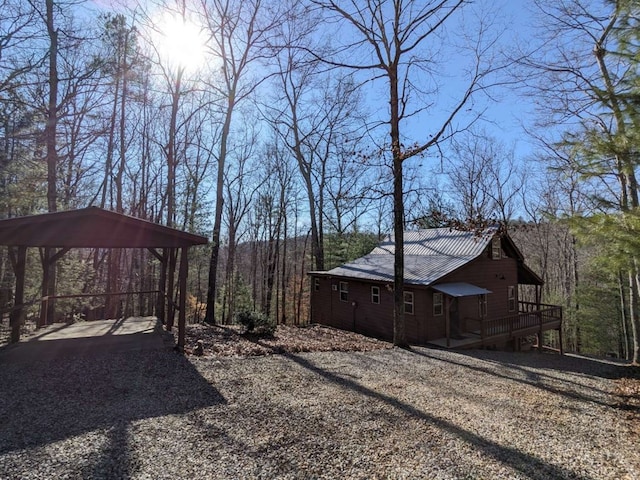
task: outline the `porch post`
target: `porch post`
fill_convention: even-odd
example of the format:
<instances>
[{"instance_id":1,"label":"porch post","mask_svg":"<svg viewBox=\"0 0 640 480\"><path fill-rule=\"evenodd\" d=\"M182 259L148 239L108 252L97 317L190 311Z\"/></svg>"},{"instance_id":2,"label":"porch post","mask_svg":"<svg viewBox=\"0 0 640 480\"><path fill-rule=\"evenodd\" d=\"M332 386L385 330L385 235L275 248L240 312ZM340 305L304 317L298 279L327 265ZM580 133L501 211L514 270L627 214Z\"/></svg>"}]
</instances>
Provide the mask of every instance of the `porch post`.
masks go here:
<instances>
[{"instance_id":1,"label":"porch post","mask_svg":"<svg viewBox=\"0 0 640 480\"><path fill-rule=\"evenodd\" d=\"M166 327L167 323L166 314L166 287L167 265L167 249L162 249L162 253L155 256L160 260L160 272L158 289L159 291L156 308L156 315Z\"/></svg>"},{"instance_id":2,"label":"porch post","mask_svg":"<svg viewBox=\"0 0 640 480\"><path fill-rule=\"evenodd\" d=\"M22 323L23 315L24 292L26 264L26 247L21 245L18 249L17 258L14 269L16 279L14 299L14 306L11 312L10 317L11 334L10 343L17 343L20 338L20 327Z\"/></svg>"},{"instance_id":3,"label":"porch post","mask_svg":"<svg viewBox=\"0 0 640 480\"><path fill-rule=\"evenodd\" d=\"M448 349L450 346L450 299L449 297L445 295L445 310L446 332L446 345Z\"/></svg>"},{"instance_id":4,"label":"porch post","mask_svg":"<svg viewBox=\"0 0 640 480\"><path fill-rule=\"evenodd\" d=\"M48 322L49 305L48 304L49 289L50 265L49 261L50 253L49 248L44 248L43 251L42 263L43 273L41 287L41 302L40 315L35 328L39 328L45 326Z\"/></svg>"},{"instance_id":5,"label":"porch post","mask_svg":"<svg viewBox=\"0 0 640 480\"><path fill-rule=\"evenodd\" d=\"M188 270L188 247L184 246L181 249L181 256L179 270L179 296L178 305L179 309L178 330L178 338L177 347L180 352L184 352L186 321L186 294Z\"/></svg>"},{"instance_id":6,"label":"porch post","mask_svg":"<svg viewBox=\"0 0 640 480\"><path fill-rule=\"evenodd\" d=\"M156 299L155 312L156 317L161 320L162 324L165 324L164 311L165 313L165 303L164 294L166 279L165 261L164 248L162 253L160 253L153 248L149 247L147 249L160 263L160 276L158 284L158 290L159 292Z\"/></svg>"}]
</instances>

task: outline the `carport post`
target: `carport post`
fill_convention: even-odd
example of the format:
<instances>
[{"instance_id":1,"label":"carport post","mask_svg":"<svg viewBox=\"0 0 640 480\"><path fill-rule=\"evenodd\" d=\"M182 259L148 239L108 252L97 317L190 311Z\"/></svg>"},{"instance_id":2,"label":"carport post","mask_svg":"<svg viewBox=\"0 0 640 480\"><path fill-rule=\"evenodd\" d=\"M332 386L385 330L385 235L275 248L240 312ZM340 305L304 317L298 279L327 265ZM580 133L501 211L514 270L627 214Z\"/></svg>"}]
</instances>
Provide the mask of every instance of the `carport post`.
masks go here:
<instances>
[{"instance_id":1,"label":"carport post","mask_svg":"<svg viewBox=\"0 0 640 480\"><path fill-rule=\"evenodd\" d=\"M168 262L167 267L166 285L167 297L167 305L166 328L170 332L174 325L175 309L175 302L174 304L173 299L175 280L175 273L177 257L177 248L172 248L167 251Z\"/></svg>"},{"instance_id":2,"label":"carport post","mask_svg":"<svg viewBox=\"0 0 640 480\"><path fill-rule=\"evenodd\" d=\"M14 267L16 282L14 300L14 307L10 315L11 337L11 343L17 343L20 338L20 327L22 323L23 312L24 294L26 263L26 246L19 246L18 250L16 263Z\"/></svg>"},{"instance_id":3,"label":"carport post","mask_svg":"<svg viewBox=\"0 0 640 480\"><path fill-rule=\"evenodd\" d=\"M179 271L179 308L178 331L178 338L177 347L180 352L184 352L186 320L186 295L188 271L188 252L189 248L184 245L181 249L181 255Z\"/></svg>"}]
</instances>

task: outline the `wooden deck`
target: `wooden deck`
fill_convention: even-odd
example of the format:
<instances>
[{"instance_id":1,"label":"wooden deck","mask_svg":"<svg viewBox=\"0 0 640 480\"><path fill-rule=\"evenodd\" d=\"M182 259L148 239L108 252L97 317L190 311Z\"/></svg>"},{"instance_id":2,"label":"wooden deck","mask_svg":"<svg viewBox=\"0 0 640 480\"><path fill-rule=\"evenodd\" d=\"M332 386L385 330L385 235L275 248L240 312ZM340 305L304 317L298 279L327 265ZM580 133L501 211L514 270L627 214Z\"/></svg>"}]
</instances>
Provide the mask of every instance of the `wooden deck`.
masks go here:
<instances>
[{"instance_id":1,"label":"wooden deck","mask_svg":"<svg viewBox=\"0 0 640 480\"><path fill-rule=\"evenodd\" d=\"M518 314L498 318L482 319L467 319L467 331L456 338L452 337L429 340L429 344L443 348L460 349L476 348L489 345L505 343L514 339L540 334L545 331L552 330L560 330L562 323L562 307L550 305L538 305L527 302L520 302Z\"/></svg>"}]
</instances>

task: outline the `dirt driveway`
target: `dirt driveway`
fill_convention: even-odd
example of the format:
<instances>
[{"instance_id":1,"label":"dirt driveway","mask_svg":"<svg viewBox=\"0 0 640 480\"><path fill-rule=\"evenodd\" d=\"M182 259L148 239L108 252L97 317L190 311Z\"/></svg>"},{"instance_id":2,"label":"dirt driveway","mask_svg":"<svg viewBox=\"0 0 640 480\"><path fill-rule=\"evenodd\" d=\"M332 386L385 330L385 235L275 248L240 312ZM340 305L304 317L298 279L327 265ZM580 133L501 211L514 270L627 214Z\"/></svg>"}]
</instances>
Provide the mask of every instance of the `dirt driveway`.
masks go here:
<instances>
[{"instance_id":1,"label":"dirt driveway","mask_svg":"<svg viewBox=\"0 0 640 480\"><path fill-rule=\"evenodd\" d=\"M59 358L52 362L2 363L0 369L0 478L135 479L319 478L514 479L640 479L639 440L637 426L612 393L615 379L628 373L624 368L583 358L532 353L471 352L466 354L418 348L411 351L392 349L363 352L302 353L241 358L184 357L168 349L119 351Z\"/></svg>"}]
</instances>

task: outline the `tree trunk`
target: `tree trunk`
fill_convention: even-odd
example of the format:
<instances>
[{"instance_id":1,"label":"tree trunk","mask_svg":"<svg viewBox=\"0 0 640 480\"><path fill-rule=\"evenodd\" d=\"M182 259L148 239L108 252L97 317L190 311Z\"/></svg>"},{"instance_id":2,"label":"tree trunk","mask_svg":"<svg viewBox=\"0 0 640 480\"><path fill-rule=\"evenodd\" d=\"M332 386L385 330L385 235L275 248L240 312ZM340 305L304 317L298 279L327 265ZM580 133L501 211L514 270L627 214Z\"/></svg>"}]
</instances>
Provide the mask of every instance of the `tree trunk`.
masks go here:
<instances>
[{"instance_id":1,"label":"tree trunk","mask_svg":"<svg viewBox=\"0 0 640 480\"><path fill-rule=\"evenodd\" d=\"M124 40L121 53L118 59L118 69L121 73L122 81L122 92L120 102L120 130L119 161L116 179L116 186L117 190L116 201L116 211L120 213L124 213L123 202L123 176L126 165L126 106L128 82L127 56L128 48L128 41L129 31L124 32Z\"/></svg>"},{"instance_id":2,"label":"tree trunk","mask_svg":"<svg viewBox=\"0 0 640 480\"><path fill-rule=\"evenodd\" d=\"M284 218L284 234L282 250L281 275L281 301L280 316L279 323L286 325L287 320L286 309L286 297L287 279L286 275L287 257L287 216L285 211Z\"/></svg>"},{"instance_id":3,"label":"tree trunk","mask_svg":"<svg viewBox=\"0 0 640 480\"><path fill-rule=\"evenodd\" d=\"M633 273L630 273L631 288L634 293L634 296L629 298L630 312L629 316L632 330L633 341L632 360L632 365L638 365L640 361L640 313L638 310L638 301L640 297L640 273L637 261L634 257L633 262Z\"/></svg>"},{"instance_id":4,"label":"tree trunk","mask_svg":"<svg viewBox=\"0 0 640 480\"><path fill-rule=\"evenodd\" d=\"M230 323L234 312L236 300L235 297L235 276L236 236L235 224L233 218L229 218L229 231L228 254L225 277L226 281L226 287L225 291L226 301L223 301L222 324Z\"/></svg>"},{"instance_id":5,"label":"tree trunk","mask_svg":"<svg viewBox=\"0 0 640 480\"><path fill-rule=\"evenodd\" d=\"M227 150L227 145L230 133L233 110L235 101L233 92L229 92L227 103L227 109L221 135L218 162L216 189L216 202L209 269L207 297L207 305L205 317L205 321L210 324L215 324L215 302L217 286L217 271L219 259L219 255L222 221L222 216L224 197L224 175Z\"/></svg>"},{"instance_id":6,"label":"tree trunk","mask_svg":"<svg viewBox=\"0 0 640 480\"><path fill-rule=\"evenodd\" d=\"M46 0L46 17L47 29L50 42L49 59L49 93L47 109L47 121L45 127L47 166L47 194L48 212L57 212L57 165L58 161L56 144L57 128L58 75L57 63L58 47L58 32L54 25L53 10L54 0Z\"/></svg>"},{"instance_id":7,"label":"tree trunk","mask_svg":"<svg viewBox=\"0 0 640 480\"><path fill-rule=\"evenodd\" d=\"M405 330L404 295L404 205L403 182L403 162L400 139L398 77L397 64L392 64L388 72L390 93L390 133L393 164L393 198L394 252L394 308L393 341L394 345L404 348L408 347Z\"/></svg>"},{"instance_id":8,"label":"tree trunk","mask_svg":"<svg viewBox=\"0 0 640 480\"><path fill-rule=\"evenodd\" d=\"M57 142L58 76L57 62L58 50L58 32L54 25L54 16L53 12L54 0L46 0L46 18L47 30L50 42L49 59L49 94L47 110L47 120L45 128L47 167L47 196L48 212L57 212L57 171L58 165ZM56 265L48 260L56 253L55 249L45 248L44 259L47 276L46 286L43 286L43 295L50 296L55 296L56 276ZM49 322L53 322L55 313L55 301L52 299L47 302L47 316Z\"/></svg>"},{"instance_id":9,"label":"tree trunk","mask_svg":"<svg viewBox=\"0 0 640 480\"><path fill-rule=\"evenodd\" d=\"M632 346L631 359L633 364L638 364L640 352L640 343L638 340L638 310L637 312L638 304L637 292L638 290L637 278L631 268L628 273L629 299L629 315L633 341Z\"/></svg>"},{"instance_id":10,"label":"tree trunk","mask_svg":"<svg viewBox=\"0 0 640 480\"><path fill-rule=\"evenodd\" d=\"M629 343L630 339L628 334L627 325L627 304L623 281L622 272L618 272L618 284L620 299L621 317L622 337L622 357L628 360L630 359L629 350Z\"/></svg>"}]
</instances>

